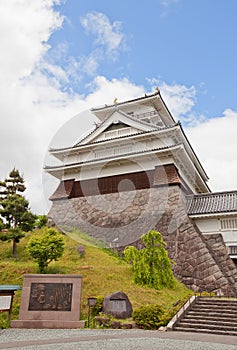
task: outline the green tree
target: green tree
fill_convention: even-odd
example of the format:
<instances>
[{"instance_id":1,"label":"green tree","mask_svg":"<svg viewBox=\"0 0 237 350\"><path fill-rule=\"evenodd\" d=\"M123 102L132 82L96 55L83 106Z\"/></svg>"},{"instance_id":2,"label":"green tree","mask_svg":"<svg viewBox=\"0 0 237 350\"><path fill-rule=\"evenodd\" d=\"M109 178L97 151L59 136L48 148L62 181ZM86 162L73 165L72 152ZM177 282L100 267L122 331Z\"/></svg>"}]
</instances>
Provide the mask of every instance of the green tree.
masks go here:
<instances>
[{"instance_id":1,"label":"green tree","mask_svg":"<svg viewBox=\"0 0 237 350\"><path fill-rule=\"evenodd\" d=\"M15 194L20 192L20 193L24 192L26 188L24 184L24 180L22 176L17 169L13 168L13 170L9 172L9 177L7 178L2 182L1 183L2 186L5 187L5 191L3 191L3 194L7 195L8 194Z\"/></svg>"},{"instance_id":2,"label":"green tree","mask_svg":"<svg viewBox=\"0 0 237 350\"><path fill-rule=\"evenodd\" d=\"M158 289L164 287L173 288L175 281L172 270L172 261L169 259L167 250L165 248L166 245L162 238L161 234L156 231L152 230L142 236L141 238L145 246L144 249L139 250L133 246L129 246L125 248L124 252L125 258L128 262L132 264L133 272L133 278L135 283L142 285L146 285L153 288Z\"/></svg>"},{"instance_id":3,"label":"green tree","mask_svg":"<svg viewBox=\"0 0 237 350\"><path fill-rule=\"evenodd\" d=\"M5 228L5 226L3 221L0 217L0 231Z\"/></svg>"},{"instance_id":4,"label":"green tree","mask_svg":"<svg viewBox=\"0 0 237 350\"><path fill-rule=\"evenodd\" d=\"M22 194L26 188L24 184L24 180L17 169L14 168L9 174L9 177L0 183L1 188L0 193L0 214L1 218L5 221L5 227L8 228L8 232L0 233L0 239L10 241L12 240L13 244L13 255L16 256L16 246L19 241L24 235L23 231L30 231L34 226L36 216L30 211L29 207L29 203Z\"/></svg>"},{"instance_id":5,"label":"green tree","mask_svg":"<svg viewBox=\"0 0 237 350\"><path fill-rule=\"evenodd\" d=\"M39 215L37 218L36 223L35 223L37 228L41 228L45 226L46 226L48 219L46 215Z\"/></svg>"},{"instance_id":6,"label":"green tree","mask_svg":"<svg viewBox=\"0 0 237 350\"><path fill-rule=\"evenodd\" d=\"M40 273L45 273L47 267L48 267L49 263L53 261L53 260L57 261L63 254L64 250L64 239L63 235L54 229L48 227L45 232L40 234L36 236L32 236L29 241L27 247L29 253L33 259L35 259L38 264Z\"/></svg>"},{"instance_id":7,"label":"green tree","mask_svg":"<svg viewBox=\"0 0 237 350\"><path fill-rule=\"evenodd\" d=\"M1 232L0 237L1 240L4 241L12 241L13 243L13 255L16 256L16 244L19 243L20 239L24 237L26 235L18 228L10 228L6 231Z\"/></svg>"}]
</instances>

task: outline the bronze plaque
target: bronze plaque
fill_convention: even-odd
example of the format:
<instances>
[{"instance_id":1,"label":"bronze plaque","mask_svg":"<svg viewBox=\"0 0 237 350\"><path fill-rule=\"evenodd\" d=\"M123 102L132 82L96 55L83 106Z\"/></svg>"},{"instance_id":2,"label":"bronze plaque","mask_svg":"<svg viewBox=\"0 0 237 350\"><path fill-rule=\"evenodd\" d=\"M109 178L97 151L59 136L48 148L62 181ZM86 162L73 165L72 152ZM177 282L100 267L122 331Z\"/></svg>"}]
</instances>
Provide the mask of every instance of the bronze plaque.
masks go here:
<instances>
[{"instance_id":1,"label":"bronze plaque","mask_svg":"<svg viewBox=\"0 0 237 350\"><path fill-rule=\"evenodd\" d=\"M29 305L28 310L35 311L71 311L72 294L72 290L73 284L71 283L32 283L31 286Z\"/></svg>"}]
</instances>

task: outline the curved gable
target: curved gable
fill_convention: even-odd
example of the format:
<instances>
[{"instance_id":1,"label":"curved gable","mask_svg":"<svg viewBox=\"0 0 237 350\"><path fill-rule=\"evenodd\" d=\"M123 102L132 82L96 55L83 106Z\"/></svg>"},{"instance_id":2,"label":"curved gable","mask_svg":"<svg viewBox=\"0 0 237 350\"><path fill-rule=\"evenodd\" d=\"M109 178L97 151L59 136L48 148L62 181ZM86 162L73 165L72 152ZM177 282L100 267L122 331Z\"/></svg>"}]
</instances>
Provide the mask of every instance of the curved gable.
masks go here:
<instances>
[{"instance_id":1,"label":"curved gable","mask_svg":"<svg viewBox=\"0 0 237 350\"><path fill-rule=\"evenodd\" d=\"M105 120L91 133L78 143L77 145L84 145L93 142L109 139L120 136L130 135L148 131L157 130L157 127L149 123L143 122L131 117L128 115L118 110L116 110Z\"/></svg>"}]
</instances>

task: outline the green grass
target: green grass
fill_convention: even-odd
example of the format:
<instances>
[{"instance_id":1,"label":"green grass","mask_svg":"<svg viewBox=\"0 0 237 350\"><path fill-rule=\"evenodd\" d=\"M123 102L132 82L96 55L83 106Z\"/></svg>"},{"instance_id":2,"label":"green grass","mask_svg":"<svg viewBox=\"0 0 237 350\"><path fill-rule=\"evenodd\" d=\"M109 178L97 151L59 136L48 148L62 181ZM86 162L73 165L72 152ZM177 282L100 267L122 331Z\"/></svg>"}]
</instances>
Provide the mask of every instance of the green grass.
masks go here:
<instances>
[{"instance_id":1,"label":"green grass","mask_svg":"<svg viewBox=\"0 0 237 350\"><path fill-rule=\"evenodd\" d=\"M113 254L107 249L103 248L100 244L97 246L95 241L75 231L65 237L65 250L63 256L59 261L50 263L47 273L78 274L82 274L82 289L81 312L81 318L86 319L88 310L87 305L87 297L105 296L114 292L121 291L127 294L132 304L134 309L143 305L156 304L162 305L165 309L169 307L178 300L187 296L191 293L185 286L177 281L173 289L168 289L156 290L136 285L132 281L132 275L131 266L122 259ZM23 282L24 274L33 273L38 273L38 266L29 255L25 247L31 235L36 234L33 232L26 235L17 246L18 258L12 258L12 246L11 242L4 242L0 241L0 254L1 258L0 265L0 284L19 284L22 288ZM12 315L11 319L16 319L18 315L20 303L21 291L17 291L14 298ZM7 312L0 314L0 328L8 327ZM85 246L85 257L80 257L78 250L79 245Z\"/></svg>"}]
</instances>

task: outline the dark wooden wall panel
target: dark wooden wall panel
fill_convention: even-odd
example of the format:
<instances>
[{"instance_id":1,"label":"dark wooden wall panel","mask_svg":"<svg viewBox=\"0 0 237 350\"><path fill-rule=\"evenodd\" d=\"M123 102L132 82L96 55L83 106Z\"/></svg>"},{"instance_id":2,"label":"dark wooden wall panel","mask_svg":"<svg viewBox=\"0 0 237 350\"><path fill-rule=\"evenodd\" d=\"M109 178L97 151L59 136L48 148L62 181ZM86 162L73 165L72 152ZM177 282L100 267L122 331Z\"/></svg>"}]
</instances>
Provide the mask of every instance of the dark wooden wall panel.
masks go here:
<instances>
[{"instance_id":1,"label":"dark wooden wall panel","mask_svg":"<svg viewBox=\"0 0 237 350\"><path fill-rule=\"evenodd\" d=\"M62 181L55 192L50 199L55 200L62 198L73 198L90 196L95 195L128 191L150 188L155 186L174 185L180 185L181 182L178 171L173 164L162 166L157 166L154 170L144 171L140 172L103 177L97 179L81 180L83 181L68 180Z\"/></svg>"}]
</instances>

